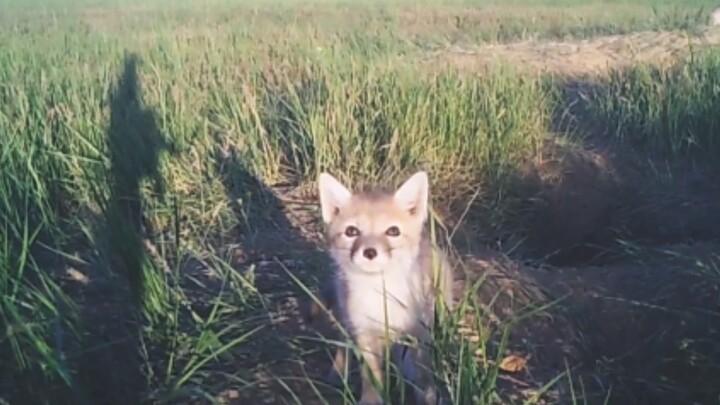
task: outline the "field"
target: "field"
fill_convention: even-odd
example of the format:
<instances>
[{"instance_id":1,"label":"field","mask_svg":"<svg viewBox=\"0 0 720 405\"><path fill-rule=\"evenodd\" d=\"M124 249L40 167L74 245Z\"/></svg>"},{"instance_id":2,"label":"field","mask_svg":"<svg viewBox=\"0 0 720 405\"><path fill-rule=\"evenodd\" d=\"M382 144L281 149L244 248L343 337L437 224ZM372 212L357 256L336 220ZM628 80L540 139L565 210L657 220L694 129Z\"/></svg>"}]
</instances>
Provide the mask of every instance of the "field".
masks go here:
<instances>
[{"instance_id":1,"label":"field","mask_svg":"<svg viewBox=\"0 0 720 405\"><path fill-rule=\"evenodd\" d=\"M326 170L352 186L395 185L420 168L431 176L432 236L455 258L458 310L435 330L436 378L452 404L716 404L720 398L720 187L720 27L708 27L712 1L616 0L350 1L229 1L0 0L0 404L282 403L295 404L355 404L355 377L342 389L322 381L331 361L328 349L340 343L328 324L308 325L299 314L331 270L323 246L316 188L317 174Z\"/></svg>"}]
</instances>

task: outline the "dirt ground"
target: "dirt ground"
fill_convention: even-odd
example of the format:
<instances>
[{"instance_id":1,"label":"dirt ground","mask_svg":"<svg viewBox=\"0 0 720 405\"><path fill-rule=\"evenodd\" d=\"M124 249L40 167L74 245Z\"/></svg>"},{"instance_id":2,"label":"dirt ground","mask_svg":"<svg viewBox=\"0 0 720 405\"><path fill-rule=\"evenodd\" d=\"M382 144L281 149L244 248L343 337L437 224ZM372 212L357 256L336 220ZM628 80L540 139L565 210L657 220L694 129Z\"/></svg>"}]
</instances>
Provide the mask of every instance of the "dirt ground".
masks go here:
<instances>
[{"instance_id":1,"label":"dirt ground","mask_svg":"<svg viewBox=\"0 0 720 405\"><path fill-rule=\"evenodd\" d=\"M565 265L536 267L520 263L481 245L461 253L465 268L456 275L456 289L461 292L467 283L487 276L478 294L482 303L494 302L490 309L500 321L508 319L527 306L546 304L557 299L561 301L540 316L520 323L513 332L509 351L528 358L528 367L520 372L501 374L499 386L505 400L515 402L530 399L547 382L570 367L575 383L582 379L589 403L601 403L610 388L613 392L610 404L707 403L707 387L695 387L693 392L674 392L674 386L698 386L695 376L708 370L708 364L689 365L683 362L690 354L677 349L682 341L701 341L707 338L707 325L718 321L717 312L707 307L709 303L717 305L717 285L708 285L697 263L720 265L720 245L716 234L699 242L679 234L676 239L647 244L636 252L614 252L616 256L591 261L589 256L581 256ZM235 393L230 403L244 403L262 398L265 403L297 403L290 394L290 389L303 404L325 403L305 380L312 377L319 385L332 360L320 344L306 339L316 336L316 330L301 323L298 311L304 295L288 284L288 294L278 294L278 281L287 268L299 275L309 267L315 272L319 264L316 252L297 253L291 262L284 251L279 263L267 263L259 275L260 279L272 276L272 281L258 283L262 292L275 297L272 327L256 339L260 343L249 350L254 356L246 364L263 364L255 373L259 385ZM622 210L614 212L610 196L584 209L571 209L601 195L584 193L581 186L577 194L545 190L554 205L542 205L534 218L542 218L540 227L552 225L558 241L584 238L572 225L582 225L589 236L594 236L592 229L606 230L598 224L619 221ZM562 380L536 403L567 403L572 393L567 380ZM661 228L669 213L688 203L686 199L654 213L646 212L645 226ZM342 403L341 399L330 389L318 390L331 403ZM681 219L674 226L692 230L691 219ZM720 198L711 200L714 212L720 212ZM326 324L319 331L332 339ZM673 387L663 387L668 380L674 383ZM272 248L263 255L274 256ZM602 215L605 221L592 220ZM592 177L582 179L592 184Z\"/></svg>"},{"instance_id":2,"label":"dirt ground","mask_svg":"<svg viewBox=\"0 0 720 405\"><path fill-rule=\"evenodd\" d=\"M562 76L584 77L601 74L613 68L619 68L639 63L666 63L688 55L691 49L720 45L720 27L710 27L694 34L678 32L641 32L624 35L614 35L582 40L558 41L533 40L506 44L470 46L455 46L430 52L424 56L425 63L437 66L448 66L470 71L478 71L496 63L505 63L524 71L555 73Z\"/></svg>"},{"instance_id":3,"label":"dirt ground","mask_svg":"<svg viewBox=\"0 0 720 405\"><path fill-rule=\"evenodd\" d=\"M576 384L581 378L588 403L602 403L607 394L613 404L709 403L719 393L695 376L718 376L718 368L701 360L693 361L693 351L711 350L706 340L718 337L706 325L718 322L718 285L710 285L702 274L720 263L720 187L709 174L689 170L671 182L649 181L637 160L620 151L593 145L582 151L561 151L539 165L529 168L526 180L538 192L527 218L528 232L538 251L557 258L554 265L533 266L515 261L477 242L461 253L467 269L457 275L459 286L482 275L490 276L478 293L484 303L496 297L492 311L505 320L524 305L538 305L562 298L544 317L521 323L512 336L511 349L530 359L524 371L502 374L499 386L505 400L525 400L536 394L542 385L569 368ZM322 273L327 261L317 249L317 214L312 190L279 190L276 195L291 228L274 231L313 243L289 243L297 253L288 258L288 243L268 243L257 249L266 258L280 258L277 262L268 261L258 273L260 290L274 297L271 328L262 334L262 345L252 348L248 364L262 364L264 368L254 371L257 384L240 392L232 390L221 395L230 403L297 403L324 403L303 379L321 379L331 362L321 345L301 338L315 335L314 330L303 325L296 313L304 295L291 288L278 295L278 280L287 278L284 271ZM661 63L686 55L690 46L710 46L720 43L720 30L709 29L695 36L652 32L568 42L524 42L511 44L447 49L426 54L424 62L478 71L497 60L537 71L551 71L563 76L587 77L638 61ZM536 403L568 403L571 396L568 379L563 379ZM289 390L300 396L293 400ZM716 360L717 354L705 353Z\"/></svg>"}]
</instances>

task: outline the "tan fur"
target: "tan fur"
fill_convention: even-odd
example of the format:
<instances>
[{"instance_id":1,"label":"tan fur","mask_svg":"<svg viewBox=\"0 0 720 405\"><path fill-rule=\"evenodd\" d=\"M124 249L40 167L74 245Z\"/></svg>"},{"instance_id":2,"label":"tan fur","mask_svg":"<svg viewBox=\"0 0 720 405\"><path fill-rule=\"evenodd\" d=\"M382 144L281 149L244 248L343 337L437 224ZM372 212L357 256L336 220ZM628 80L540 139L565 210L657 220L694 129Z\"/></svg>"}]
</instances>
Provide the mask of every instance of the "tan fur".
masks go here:
<instances>
[{"instance_id":1,"label":"tan fur","mask_svg":"<svg viewBox=\"0 0 720 405\"><path fill-rule=\"evenodd\" d=\"M424 229L428 214L427 208L429 188L426 173L420 172L414 175L394 193L365 193L353 194L333 177L324 173L319 178L320 197L323 219L326 225L329 251L337 267L331 284L324 286L321 292L321 301L335 313L361 351L364 362L360 404L382 404L381 396L371 383L374 378L379 384L384 381L382 374L385 349L387 344L394 346L399 339L409 336L417 340L420 345L402 351L404 358L397 359L397 351L390 349L399 366L414 385L416 402L424 405L436 403L437 395L432 376L430 352L428 346L431 342L434 320L435 298L437 289L448 308L452 306L451 286L452 274L447 259L440 250L433 248ZM341 374L346 360L343 349L338 349L331 373L334 381ZM439 266L433 266L433 260L438 260Z\"/></svg>"}]
</instances>

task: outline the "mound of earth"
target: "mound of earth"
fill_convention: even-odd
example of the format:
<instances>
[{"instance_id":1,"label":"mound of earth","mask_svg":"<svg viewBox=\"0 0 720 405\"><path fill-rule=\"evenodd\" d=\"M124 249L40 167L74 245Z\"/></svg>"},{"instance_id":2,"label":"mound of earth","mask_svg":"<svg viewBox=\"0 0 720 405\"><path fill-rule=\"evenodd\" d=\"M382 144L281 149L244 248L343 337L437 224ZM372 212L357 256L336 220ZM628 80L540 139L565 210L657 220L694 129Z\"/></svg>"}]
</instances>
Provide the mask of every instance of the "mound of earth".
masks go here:
<instances>
[{"instance_id":1,"label":"mound of earth","mask_svg":"<svg viewBox=\"0 0 720 405\"><path fill-rule=\"evenodd\" d=\"M668 63L687 56L691 49L715 46L720 43L720 27L708 27L695 35L679 32L641 32L623 35L614 35L582 40L558 41L532 40L514 43L472 46L468 45L458 45L445 49L435 50L423 56L425 63L438 66L448 66L472 72L480 71L498 62L508 64L523 71L542 72L549 72L568 77L579 77L601 74L611 69L631 66L638 63Z\"/></svg>"}]
</instances>

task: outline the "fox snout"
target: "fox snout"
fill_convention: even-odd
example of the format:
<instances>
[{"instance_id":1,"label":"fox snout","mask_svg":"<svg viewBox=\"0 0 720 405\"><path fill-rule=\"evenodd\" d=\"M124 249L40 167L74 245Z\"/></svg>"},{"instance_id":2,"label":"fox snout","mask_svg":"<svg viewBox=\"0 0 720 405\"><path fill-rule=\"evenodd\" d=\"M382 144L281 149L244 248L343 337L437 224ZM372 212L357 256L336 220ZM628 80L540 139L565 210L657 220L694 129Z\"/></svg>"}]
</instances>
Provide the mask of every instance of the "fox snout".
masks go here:
<instances>
[{"instance_id":1,"label":"fox snout","mask_svg":"<svg viewBox=\"0 0 720 405\"><path fill-rule=\"evenodd\" d=\"M391 249L388 243L376 238L365 238L361 237L356 239L351 248L351 257L353 261L362 260L372 261L375 260L381 260L385 257L390 256Z\"/></svg>"},{"instance_id":2,"label":"fox snout","mask_svg":"<svg viewBox=\"0 0 720 405\"><path fill-rule=\"evenodd\" d=\"M368 230L365 234L361 231L355 236L348 236L346 232L334 238L329 245L330 251L337 261L348 270L354 269L366 272L391 271L401 264L411 260L417 255L421 234L414 231L401 234L402 226L391 226L390 236L383 232L386 226L374 226L370 223L362 225L359 221L358 228Z\"/></svg>"},{"instance_id":3,"label":"fox snout","mask_svg":"<svg viewBox=\"0 0 720 405\"><path fill-rule=\"evenodd\" d=\"M373 247L363 247L359 249L354 251L351 251L351 256L354 261L355 261L357 255L361 252L362 258L364 260L372 261L373 260L378 256L378 252L377 248Z\"/></svg>"},{"instance_id":4,"label":"fox snout","mask_svg":"<svg viewBox=\"0 0 720 405\"><path fill-rule=\"evenodd\" d=\"M367 249L363 249L363 256L369 260L373 260L377 255L377 250L374 248L365 248Z\"/></svg>"}]
</instances>

